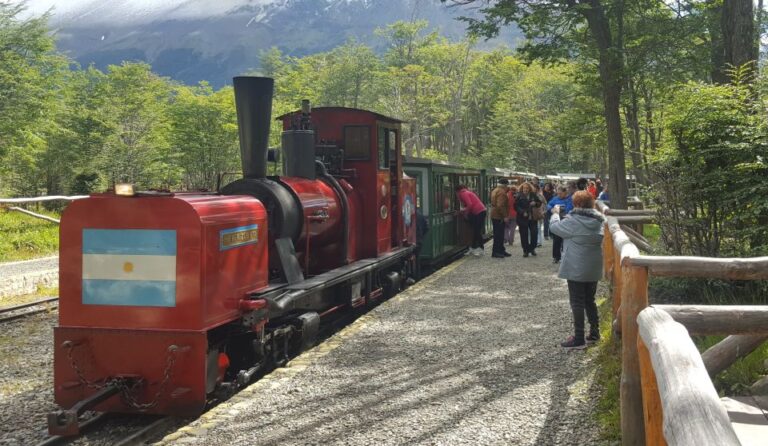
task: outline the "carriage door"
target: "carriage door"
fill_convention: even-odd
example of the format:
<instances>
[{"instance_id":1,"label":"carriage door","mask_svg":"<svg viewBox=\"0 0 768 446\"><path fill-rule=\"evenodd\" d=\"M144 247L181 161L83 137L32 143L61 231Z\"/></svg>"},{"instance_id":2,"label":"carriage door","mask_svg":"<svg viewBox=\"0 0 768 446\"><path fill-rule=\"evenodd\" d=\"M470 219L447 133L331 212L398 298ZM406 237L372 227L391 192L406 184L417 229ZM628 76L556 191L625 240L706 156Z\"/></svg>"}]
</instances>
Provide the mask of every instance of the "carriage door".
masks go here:
<instances>
[{"instance_id":1,"label":"carriage door","mask_svg":"<svg viewBox=\"0 0 768 446\"><path fill-rule=\"evenodd\" d=\"M399 148L399 137L397 129L381 125L379 127L379 144L384 146L386 155L380 153L380 158L384 155L380 162L381 167L387 165L389 170L390 198L389 196L391 221L391 242L393 247L399 246L403 237L402 218L400 200L402 174L400 153Z\"/></svg>"}]
</instances>

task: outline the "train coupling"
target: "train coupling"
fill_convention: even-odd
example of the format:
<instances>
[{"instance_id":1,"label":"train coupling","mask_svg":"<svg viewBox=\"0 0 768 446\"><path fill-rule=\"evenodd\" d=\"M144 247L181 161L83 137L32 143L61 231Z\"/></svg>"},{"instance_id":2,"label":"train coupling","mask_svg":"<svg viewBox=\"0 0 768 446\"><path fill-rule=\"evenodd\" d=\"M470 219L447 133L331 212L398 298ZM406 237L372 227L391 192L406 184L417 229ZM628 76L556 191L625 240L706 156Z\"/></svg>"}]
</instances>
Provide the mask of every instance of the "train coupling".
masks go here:
<instances>
[{"instance_id":1,"label":"train coupling","mask_svg":"<svg viewBox=\"0 0 768 446\"><path fill-rule=\"evenodd\" d=\"M47 416L49 434L61 436L74 436L79 435L80 430L79 417L86 411L120 392L120 387L116 384L108 384L87 398L78 402L70 409L51 412Z\"/></svg>"}]
</instances>

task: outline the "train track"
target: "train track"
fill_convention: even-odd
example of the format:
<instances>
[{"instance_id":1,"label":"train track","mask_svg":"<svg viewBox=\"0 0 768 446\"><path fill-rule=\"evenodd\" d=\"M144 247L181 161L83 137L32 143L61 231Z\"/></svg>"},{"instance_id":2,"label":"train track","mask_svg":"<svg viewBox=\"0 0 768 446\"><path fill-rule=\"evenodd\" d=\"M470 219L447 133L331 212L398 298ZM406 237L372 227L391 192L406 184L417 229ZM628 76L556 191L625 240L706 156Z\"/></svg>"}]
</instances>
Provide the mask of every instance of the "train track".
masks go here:
<instances>
[{"instance_id":1,"label":"train track","mask_svg":"<svg viewBox=\"0 0 768 446\"><path fill-rule=\"evenodd\" d=\"M51 304L52 302L56 302L60 299L57 297L51 297L16 305L0 308L0 323L6 322L22 318L39 313L48 311L57 307L57 304ZM34 307L43 307L41 308L33 308ZM31 311L26 309L32 308Z\"/></svg>"},{"instance_id":2,"label":"train track","mask_svg":"<svg viewBox=\"0 0 768 446\"><path fill-rule=\"evenodd\" d=\"M163 434L175 426L179 423L179 419L171 417L152 417L151 422L144 424L130 433L121 437L95 440L96 443L102 443L109 444L113 446L138 446L157 439ZM75 436L52 436L37 444L37 446L61 446L66 445L88 436L99 435L99 426L103 425L112 418L111 414L103 413L99 413L80 424L81 435Z\"/></svg>"}]
</instances>

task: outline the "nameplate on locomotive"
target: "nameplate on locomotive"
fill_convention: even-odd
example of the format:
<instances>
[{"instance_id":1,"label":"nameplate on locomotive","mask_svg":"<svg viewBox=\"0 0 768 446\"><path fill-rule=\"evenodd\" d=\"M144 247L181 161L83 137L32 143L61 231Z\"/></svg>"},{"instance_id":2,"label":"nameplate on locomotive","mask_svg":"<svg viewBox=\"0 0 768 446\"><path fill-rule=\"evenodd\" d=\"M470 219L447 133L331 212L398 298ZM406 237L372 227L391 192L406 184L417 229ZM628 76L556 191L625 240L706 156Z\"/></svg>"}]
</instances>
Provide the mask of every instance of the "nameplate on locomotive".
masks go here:
<instances>
[{"instance_id":1,"label":"nameplate on locomotive","mask_svg":"<svg viewBox=\"0 0 768 446\"><path fill-rule=\"evenodd\" d=\"M220 232L220 250L225 250L256 243L258 242L258 227L257 223L252 225L244 226L222 230Z\"/></svg>"}]
</instances>

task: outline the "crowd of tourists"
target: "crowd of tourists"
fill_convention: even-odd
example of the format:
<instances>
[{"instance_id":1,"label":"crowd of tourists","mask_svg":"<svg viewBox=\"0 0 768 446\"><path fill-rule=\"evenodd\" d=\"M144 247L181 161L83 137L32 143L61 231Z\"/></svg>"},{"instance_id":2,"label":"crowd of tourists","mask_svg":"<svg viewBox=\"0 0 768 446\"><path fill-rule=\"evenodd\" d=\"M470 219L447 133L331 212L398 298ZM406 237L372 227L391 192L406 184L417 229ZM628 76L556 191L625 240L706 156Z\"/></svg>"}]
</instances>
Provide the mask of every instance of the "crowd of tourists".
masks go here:
<instances>
[{"instance_id":1,"label":"crowd of tourists","mask_svg":"<svg viewBox=\"0 0 768 446\"><path fill-rule=\"evenodd\" d=\"M567 280L575 334L562 342L561 347L568 349L584 349L587 344L597 342L600 336L598 314L595 299L597 284L602 274L602 260L603 216L595 208L596 199L608 199L608 192L599 179L592 181L582 178L576 181L558 185L551 183L542 184L535 178L529 182L513 185L506 179L500 179L490 195L490 217L493 229L492 257L502 259L513 256L506 248L514 246L517 229L524 258L539 256L536 249L542 247L542 240L552 240L552 262L559 265L558 277ZM468 254L479 256L483 254L483 229L488 211L478 196L462 184L456 190L462 206L462 213L472 228L473 240ZM585 328L585 315L590 327L588 333Z\"/></svg>"}]
</instances>

